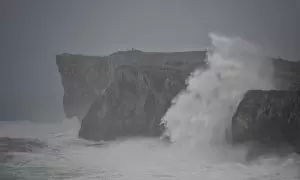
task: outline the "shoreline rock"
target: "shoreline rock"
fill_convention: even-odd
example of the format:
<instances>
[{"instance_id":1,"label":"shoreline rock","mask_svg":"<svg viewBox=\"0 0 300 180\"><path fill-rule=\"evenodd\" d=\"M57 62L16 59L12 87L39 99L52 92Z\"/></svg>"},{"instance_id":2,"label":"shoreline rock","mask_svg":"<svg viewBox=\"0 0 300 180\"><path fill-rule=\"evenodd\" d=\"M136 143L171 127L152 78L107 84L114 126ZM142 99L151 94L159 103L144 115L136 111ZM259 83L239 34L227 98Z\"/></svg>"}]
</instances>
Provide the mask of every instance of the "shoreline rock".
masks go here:
<instances>
[{"instance_id":1,"label":"shoreline rock","mask_svg":"<svg viewBox=\"0 0 300 180\"><path fill-rule=\"evenodd\" d=\"M33 152L40 149L46 148L47 146L46 144L36 139L30 139L18 138L0 137L0 151L1 153L16 152Z\"/></svg>"},{"instance_id":2,"label":"shoreline rock","mask_svg":"<svg viewBox=\"0 0 300 180\"><path fill-rule=\"evenodd\" d=\"M254 157L266 153L285 154L282 152L293 152L300 153L300 91L284 91L272 90L268 91L256 90L250 90L245 94L236 111L232 119L231 133L231 138L232 144L239 144L248 143L250 144L249 157Z\"/></svg>"},{"instance_id":3,"label":"shoreline rock","mask_svg":"<svg viewBox=\"0 0 300 180\"><path fill-rule=\"evenodd\" d=\"M64 53L56 56L56 62L61 78L62 85L64 89L63 104L65 114L67 118L71 118L75 116L81 121L87 114L93 102L110 83L113 78L116 69L121 66L126 65L139 69L140 67L169 68L180 70L186 73L190 73L197 67L206 65L205 64L204 60L206 56L206 51L193 51L169 53L153 52L144 52L136 50L130 51L122 51L114 53L108 56L92 56L76 55Z\"/></svg>"},{"instance_id":4,"label":"shoreline rock","mask_svg":"<svg viewBox=\"0 0 300 180\"><path fill-rule=\"evenodd\" d=\"M166 53L155 53L133 50L129 51L116 52L110 55L101 57L65 54L57 55L56 63L61 76L64 93L63 103L66 116L70 118L76 116L81 120L82 125L79 134L80 137L90 140L112 140L119 136L160 136L164 128L160 124L160 120L164 113L171 105L171 101L179 92L185 88L185 81L191 72L200 67L206 68L205 58L206 56L206 51L197 51ZM277 90L300 90L300 63L287 61L280 59L269 59L273 61L274 69L274 83ZM254 101L260 102L260 97ZM232 134L237 135L236 129ZM234 138L236 144L238 138Z\"/></svg>"},{"instance_id":5,"label":"shoreline rock","mask_svg":"<svg viewBox=\"0 0 300 180\"><path fill-rule=\"evenodd\" d=\"M160 136L165 128L160 123L162 117L170 106L172 100L181 90L185 88L185 79L189 76L180 71L173 69L146 67L140 68L136 68L128 66L121 66L116 71L115 78L110 85L96 100L92 105L86 117L83 119L81 128L79 132L79 136L86 139L95 140L113 140L118 137L127 136Z\"/></svg>"}]
</instances>

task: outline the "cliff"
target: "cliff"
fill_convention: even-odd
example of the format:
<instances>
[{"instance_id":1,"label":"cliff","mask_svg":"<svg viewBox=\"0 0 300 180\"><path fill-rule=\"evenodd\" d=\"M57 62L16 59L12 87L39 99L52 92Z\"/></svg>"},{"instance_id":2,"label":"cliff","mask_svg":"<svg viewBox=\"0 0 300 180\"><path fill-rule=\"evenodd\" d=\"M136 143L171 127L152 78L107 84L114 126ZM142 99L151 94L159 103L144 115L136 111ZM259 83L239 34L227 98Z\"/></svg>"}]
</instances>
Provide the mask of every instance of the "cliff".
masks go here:
<instances>
[{"instance_id":1,"label":"cliff","mask_svg":"<svg viewBox=\"0 0 300 180\"><path fill-rule=\"evenodd\" d=\"M300 62L295 62L287 61L280 59L272 59L274 67L274 83L277 90L268 91L252 90L248 91L244 96L242 100L239 104L235 113L232 118L232 124L229 142L230 140L234 145L239 144L246 144L250 147L248 155L250 159L269 153L280 155L287 154L293 152L300 153L300 141L299 137L300 127L300 103L299 99L300 81Z\"/></svg>"},{"instance_id":2,"label":"cliff","mask_svg":"<svg viewBox=\"0 0 300 180\"><path fill-rule=\"evenodd\" d=\"M101 94L102 90L106 88L114 78L115 71L119 66L128 65L138 68L144 66L148 66L148 69L158 67L173 68L190 72L196 67L204 64L205 52L201 51L180 52L170 53L153 53L143 52L136 50L131 51L123 51L111 54L112 55L101 57L65 54L57 55L56 58L56 64L61 75L61 79L64 90L63 104L66 117L70 118L76 116L80 119L84 118L94 100Z\"/></svg>"},{"instance_id":3,"label":"cliff","mask_svg":"<svg viewBox=\"0 0 300 180\"><path fill-rule=\"evenodd\" d=\"M172 100L185 86L185 81L191 72L198 67L204 67L205 52L201 51L166 53L150 53L133 50L131 51L118 52L106 57L92 57L77 55L62 54L57 56L57 64L62 77L62 82L65 92L63 101L65 113L67 117L78 116L82 121L81 128L79 132L79 136L86 139L95 140L110 140L122 136L132 136L136 135L149 136L159 136L164 128L160 126L160 120L170 105Z\"/></svg>"},{"instance_id":4,"label":"cliff","mask_svg":"<svg viewBox=\"0 0 300 180\"><path fill-rule=\"evenodd\" d=\"M67 117L77 116L82 122L81 128L79 132L79 136L86 139L95 140L111 140L123 136L133 136L137 135L148 136L160 136L163 128L160 124L160 120L170 106L172 100L181 90L185 88L185 81L189 75L194 69L199 67L206 68L205 60L205 52L201 51L180 52L170 53L151 53L134 50L114 53L108 56L99 57L65 54L57 55L56 63L61 74L62 83L65 92L63 100L64 110ZM232 121L232 141L236 143L242 143L253 140L257 140L257 136L249 138L249 130L243 128L242 124L256 122L252 116L261 110L255 106L258 102L260 108L264 107L265 103L260 101L265 92L261 91L257 91L259 98L255 98L251 91L240 104ZM296 62L291 62L279 59L272 59L274 66L275 85L278 90L295 90L300 89L300 63ZM240 113L242 114L246 113L250 118L243 119L243 123L236 123ZM250 103L250 110L242 107L245 101L252 101L256 103ZM285 106L291 106L287 104L276 108L279 112L284 111ZM266 130L267 127L263 125L265 119L261 118L256 121L262 121L261 128ZM269 97L271 99L275 98L271 93ZM264 131L260 129L253 129L253 131ZM271 121L279 125L276 121ZM272 102L270 106L275 105Z\"/></svg>"},{"instance_id":5,"label":"cliff","mask_svg":"<svg viewBox=\"0 0 300 180\"><path fill-rule=\"evenodd\" d=\"M121 66L116 69L114 80L96 100L92 105L85 118L83 119L81 128L79 132L79 136L87 139L98 140L108 140L123 136L132 136L136 135L151 136L158 136L162 133L163 127L160 126L160 121L166 111L170 106L172 100L185 86L185 80L188 76L188 72L183 72L175 69L158 67L144 67L138 68L130 66Z\"/></svg>"},{"instance_id":6,"label":"cliff","mask_svg":"<svg viewBox=\"0 0 300 180\"><path fill-rule=\"evenodd\" d=\"M255 142L254 147L252 143L249 156L256 156L259 154L267 153L271 149L279 149L282 147L291 147L296 152L300 153L300 91L279 91L273 90L269 91L251 90L246 93L243 99L240 103L232 119L232 143L235 144Z\"/></svg>"}]
</instances>

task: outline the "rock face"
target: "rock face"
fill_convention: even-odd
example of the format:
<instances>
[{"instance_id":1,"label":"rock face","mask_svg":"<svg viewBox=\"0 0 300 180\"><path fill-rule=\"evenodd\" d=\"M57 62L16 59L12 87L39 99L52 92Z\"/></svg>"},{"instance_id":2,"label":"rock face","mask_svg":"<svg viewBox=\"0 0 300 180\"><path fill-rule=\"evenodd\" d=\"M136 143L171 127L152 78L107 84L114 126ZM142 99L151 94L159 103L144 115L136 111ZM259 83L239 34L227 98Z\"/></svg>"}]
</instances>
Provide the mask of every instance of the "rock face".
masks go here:
<instances>
[{"instance_id":1,"label":"rock face","mask_svg":"<svg viewBox=\"0 0 300 180\"><path fill-rule=\"evenodd\" d=\"M65 113L67 117L77 116L82 122L81 128L79 134L80 137L91 140L111 140L123 136L132 136L136 135L149 136L159 136L163 130L159 122L170 105L171 101L185 86L185 81L191 72L198 67L204 67L205 51L198 51L167 53L150 53L134 50L132 51L118 52L106 57L88 57L77 55L71 55L65 54L57 56L57 64L62 77L62 83L65 92L63 101Z\"/></svg>"},{"instance_id":2,"label":"rock face","mask_svg":"<svg viewBox=\"0 0 300 180\"><path fill-rule=\"evenodd\" d=\"M111 65L110 65L105 57L92 57L88 56L61 54L63 55L57 55L56 61L61 77L62 84L64 88L64 95L63 99L64 111L67 118L71 118L75 116L81 119L84 117L90 106L92 102L100 93L102 89L106 86L110 78L111 73L110 70Z\"/></svg>"},{"instance_id":3,"label":"rock face","mask_svg":"<svg viewBox=\"0 0 300 180\"><path fill-rule=\"evenodd\" d=\"M80 137L92 140L111 140L121 136L132 136L136 135L151 136L159 136L164 128L160 126L160 121L166 111L169 107L173 98L185 87L185 81L191 72L196 68L201 67L206 68L204 51L177 52L171 53L155 53L143 52L136 50L113 53L108 56L100 57L64 54L58 55L56 61L61 77L64 90L64 96L63 101L65 114L69 118L76 116L83 122L79 134ZM282 130L275 129L284 124L288 127L292 127L287 120L280 119L281 117L288 118L292 118L291 114L296 111L296 102L287 100L292 97L296 97L296 93L288 91L277 92L249 91L245 96L233 118L232 137L233 142L237 143L255 140L261 143L281 142L287 141L291 144L297 142L288 138L288 135L280 135L276 133ZM300 90L300 63L286 61L279 59L272 59L275 71L275 82L276 89L285 90ZM249 124L249 128L245 128L243 123L239 122L240 116L246 116L246 120L241 121ZM271 112L265 112L268 106ZM259 111L262 116L256 116ZM272 138L269 140L264 140L264 138ZM286 107L293 107L291 110ZM280 103L283 100L285 104ZM271 130L267 132L266 128ZM268 127L270 123L273 125Z\"/></svg>"},{"instance_id":4,"label":"rock face","mask_svg":"<svg viewBox=\"0 0 300 180\"><path fill-rule=\"evenodd\" d=\"M79 135L81 137L94 140L110 140L118 137L125 136L143 135L144 136L159 136L163 129L160 125L160 121L166 111L170 106L172 100L185 86L185 80L188 76L188 74L178 70L158 67L147 67L137 68L129 66L121 66L116 70L114 79L104 92L100 95L92 105L87 115L83 120Z\"/></svg>"},{"instance_id":5,"label":"rock face","mask_svg":"<svg viewBox=\"0 0 300 180\"><path fill-rule=\"evenodd\" d=\"M258 156L268 154L285 155L294 152L300 152L300 104L299 94L300 86L300 62L295 62L287 61L280 59L272 59L274 67L274 83L277 90L268 91L254 90L248 91L240 103L232 119L231 133L229 140L234 144L245 144L249 145L248 159L254 159Z\"/></svg>"},{"instance_id":6,"label":"rock face","mask_svg":"<svg viewBox=\"0 0 300 180\"><path fill-rule=\"evenodd\" d=\"M269 91L251 90L246 93L243 99L240 103L232 119L232 142L235 144L253 142L255 142L255 146L250 151L249 156L255 156L259 153L266 153L261 150L266 151L272 149L280 149L280 147L292 147L294 151L300 153L300 91L279 91L273 90Z\"/></svg>"},{"instance_id":7,"label":"rock face","mask_svg":"<svg viewBox=\"0 0 300 180\"><path fill-rule=\"evenodd\" d=\"M147 66L149 70L152 66L154 70L156 67L165 68L172 68L181 70L185 72L190 72L197 67L204 64L205 52L203 51L178 52L172 53L153 53L143 52L136 50L130 51L123 51L111 54L111 55L102 57L62 54L56 56L56 63L61 76L62 84L64 88L64 94L63 101L65 114L69 118L76 116L81 120L86 116L92 104L101 93L111 82L114 78L115 72L117 68L124 65L128 65L137 68Z\"/></svg>"}]
</instances>

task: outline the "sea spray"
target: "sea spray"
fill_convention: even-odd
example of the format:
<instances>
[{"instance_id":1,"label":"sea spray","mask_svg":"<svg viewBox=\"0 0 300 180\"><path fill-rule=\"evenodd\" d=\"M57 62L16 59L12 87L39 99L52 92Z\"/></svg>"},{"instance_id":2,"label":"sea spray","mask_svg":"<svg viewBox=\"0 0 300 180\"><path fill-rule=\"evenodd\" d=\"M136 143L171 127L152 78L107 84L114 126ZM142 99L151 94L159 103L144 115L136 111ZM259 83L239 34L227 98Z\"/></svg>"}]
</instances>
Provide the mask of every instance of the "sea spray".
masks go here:
<instances>
[{"instance_id":1,"label":"sea spray","mask_svg":"<svg viewBox=\"0 0 300 180\"><path fill-rule=\"evenodd\" d=\"M227 37L210 32L209 36L212 41L212 46L208 52L206 62L208 68L197 70L192 73L187 81L187 88L180 93L173 101L173 105L168 110L162 119L162 122L166 127L165 135L169 136L170 140L178 144L202 146L202 148L224 143L225 130L230 127L233 114L244 93L252 89L259 89L266 90L275 89L272 82L273 72L272 64L269 60L262 58L256 46L242 39L235 37Z\"/></svg>"},{"instance_id":2,"label":"sea spray","mask_svg":"<svg viewBox=\"0 0 300 180\"><path fill-rule=\"evenodd\" d=\"M44 139L53 151L44 151L37 153L14 154L13 158L7 163L0 163L0 178L5 179L62 179L83 180L106 179L127 179L131 180L140 179L182 179L195 180L204 179L209 180L214 179L233 180L274 179L299 180L299 156L291 156L284 159L276 158L261 159L252 164L242 164L234 159L238 156L235 150L231 149L214 152L215 148L210 148L205 153L196 148L196 153L192 154L188 149L175 146L152 138L133 138L120 141L113 141L103 145L78 139L77 134L80 124L79 119L61 121L61 123L50 124L29 122L12 122L0 123L0 136L26 137ZM237 38L228 38L211 34L213 42L212 52L208 53L207 63L209 67L206 71L196 70L187 81L189 87L174 99L175 104L171 107L164 118L167 128L171 133L171 138L176 142L182 143L184 147L187 141L196 143L202 148L221 142L224 134L224 129L230 125L231 115L244 93L248 89L271 89L272 68L268 63L261 60L253 46ZM222 154L216 157L217 163L209 161L211 156ZM219 161L224 157L230 161ZM204 158L209 155L208 161Z\"/></svg>"}]
</instances>

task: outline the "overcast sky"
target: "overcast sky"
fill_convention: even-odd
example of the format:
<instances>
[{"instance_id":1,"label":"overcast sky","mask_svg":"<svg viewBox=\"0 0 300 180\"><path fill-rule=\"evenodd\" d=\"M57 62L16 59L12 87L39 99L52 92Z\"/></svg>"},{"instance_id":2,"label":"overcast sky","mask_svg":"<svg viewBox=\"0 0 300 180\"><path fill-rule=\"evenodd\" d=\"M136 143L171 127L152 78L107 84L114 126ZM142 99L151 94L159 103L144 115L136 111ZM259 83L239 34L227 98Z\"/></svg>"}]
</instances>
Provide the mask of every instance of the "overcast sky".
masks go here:
<instances>
[{"instance_id":1,"label":"overcast sky","mask_svg":"<svg viewBox=\"0 0 300 180\"><path fill-rule=\"evenodd\" d=\"M207 34L212 31L240 37L260 45L269 55L280 56L290 60L300 60L300 0L170 0L0 0L0 13L1 27L0 31L1 73L1 106L6 106L6 113L22 99L36 103L47 104L58 113L62 113L62 96L63 92L55 63L55 55L63 52L92 55L105 55L120 49L135 48L147 51L179 51L191 49L202 49L211 45Z\"/></svg>"}]
</instances>

